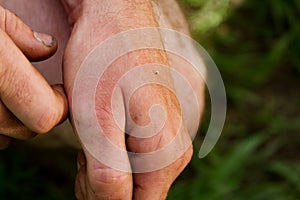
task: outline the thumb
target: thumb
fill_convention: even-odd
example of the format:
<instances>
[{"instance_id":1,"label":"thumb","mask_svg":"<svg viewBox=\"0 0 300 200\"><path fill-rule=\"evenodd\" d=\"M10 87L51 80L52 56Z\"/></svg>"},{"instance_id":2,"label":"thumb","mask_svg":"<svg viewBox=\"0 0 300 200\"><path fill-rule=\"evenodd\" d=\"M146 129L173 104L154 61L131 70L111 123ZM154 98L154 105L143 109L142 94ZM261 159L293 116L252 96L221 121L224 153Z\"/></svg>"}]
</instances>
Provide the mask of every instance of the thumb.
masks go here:
<instances>
[{"instance_id":1,"label":"thumb","mask_svg":"<svg viewBox=\"0 0 300 200\"><path fill-rule=\"evenodd\" d=\"M47 34L33 32L31 28L26 25L22 20L13 13L6 9L0 6L0 27L14 42L18 47L25 55L28 59L32 61L36 61L43 60L50 57L56 52L57 48L57 43L54 37Z\"/></svg>"}]
</instances>

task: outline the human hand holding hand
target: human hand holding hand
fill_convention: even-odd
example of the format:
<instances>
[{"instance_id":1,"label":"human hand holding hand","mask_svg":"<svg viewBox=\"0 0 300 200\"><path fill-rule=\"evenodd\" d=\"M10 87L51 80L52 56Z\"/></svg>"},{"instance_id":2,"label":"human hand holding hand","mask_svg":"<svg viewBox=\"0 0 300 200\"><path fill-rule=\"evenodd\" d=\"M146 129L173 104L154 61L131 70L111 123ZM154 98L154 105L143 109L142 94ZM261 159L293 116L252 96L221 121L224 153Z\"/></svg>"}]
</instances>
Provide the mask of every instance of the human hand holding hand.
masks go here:
<instances>
[{"instance_id":1,"label":"human hand holding hand","mask_svg":"<svg viewBox=\"0 0 300 200\"><path fill-rule=\"evenodd\" d=\"M66 97L63 88L59 85L51 87L31 64L30 61L40 61L49 58L55 53L57 46L55 39L52 36L34 32L17 17L16 15L0 6L0 95L1 99L0 104L0 148L2 149L8 146L13 138L22 140L31 138L40 133L45 133L64 120L66 117L68 109Z\"/></svg>"},{"instance_id":2,"label":"human hand holding hand","mask_svg":"<svg viewBox=\"0 0 300 200\"><path fill-rule=\"evenodd\" d=\"M75 106L82 107L82 119L73 119L73 124L78 123L82 124L89 123L89 115L85 109L87 106L95 108L98 123L102 128L102 134L119 149L136 153L145 154L161 150L175 139L182 117L180 107L175 94L158 85L153 84L142 88L134 95L130 96L130 89L134 84L134 78L147 78L152 70L145 70L135 77L118 85L117 81L125 74L136 67L148 64L153 64L169 66L170 64L165 52L160 50L150 49L138 50L119 57L106 69L97 86L95 97L95 105L88 104L89 99L84 94L91 88L86 88L89 84L89 80L78 88L74 88L76 77L84 60L98 44L123 31L138 28L159 27L150 1L134 2L119 0L114 1L62 0L69 15L69 22L74 27L64 56L64 73L65 87L71 106L71 115L79 108L72 107L75 100L73 94L74 89L78 89L82 94L81 102L76 102ZM118 160L123 167L134 170L142 166L152 166L151 160L146 160L142 163L136 163L133 158L126 154L117 154L105 148L110 145L104 141L94 141L99 145L91 147L91 143L83 143L83 151L78 154L78 173L75 187L77 199L165 199L170 186L191 159L192 151L191 139L188 133L189 127L185 127L179 134L179 140L175 140L174 151L167 153L180 155L173 163L153 171L138 173L131 173L125 170L119 170L96 158L88 149L95 147L97 152L102 153L112 160ZM134 129L128 130L130 116L136 124L144 125L149 123L148 112L152 105L158 104L164 109L167 121L159 132L152 137L140 138L139 135L145 134ZM167 83L172 87L173 81L169 72L160 72L157 77ZM203 98L203 84L199 84L200 89L198 97ZM121 45L130 45L136 41L125 40ZM106 49L106 54L111 54L118 49ZM97 64L101 68L104 61L99 60ZM113 100L116 107L110 106ZM91 124L87 129L98 124ZM129 108L126 110L127 102L129 102ZM90 138L91 142L97 138ZM156 38L158 42L162 38ZM92 71L94 66L90 66ZM115 122L115 117L119 123ZM199 121L195 117L194 121ZM135 38L139 40L144 38ZM80 135L85 133L77 133Z\"/></svg>"}]
</instances>

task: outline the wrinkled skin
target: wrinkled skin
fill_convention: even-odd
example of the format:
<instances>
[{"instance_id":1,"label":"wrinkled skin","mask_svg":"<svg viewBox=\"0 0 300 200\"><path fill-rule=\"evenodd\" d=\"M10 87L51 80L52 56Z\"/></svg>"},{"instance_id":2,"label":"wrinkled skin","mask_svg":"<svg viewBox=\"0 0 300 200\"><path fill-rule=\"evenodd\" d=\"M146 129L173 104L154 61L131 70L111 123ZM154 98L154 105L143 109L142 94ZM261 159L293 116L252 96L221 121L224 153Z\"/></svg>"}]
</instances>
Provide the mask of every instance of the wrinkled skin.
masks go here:
<instances>
[{"instance_id":1,"label":"wrinkled skin","mask_svg":"<svg viewBox=\"0 0 300 200\"><path fill-rule=\"evenodd\" d=\"M26 1L18 0L1 0L1 4L15 13L34 30L51 34L55 36L59 46L56 55L46 61L34 64L51 84L61 83L63 76L66 95L71 106L74 81L80 66L86 57L96 45L117 33L135 28L154 27L169 27L188 34L187 26L177 4L171 0L159 1L160 5L149 0L142 1L108 0L35 0ZM75 186L77 199L165 199L172 183L190 160L192 153L192 144L188 150L177 160L167 167L153 172L133 174L115 170L95 159L85 147L78 155L78 173ZM96 98L95 106L99 123L103 126L106 137L121 149L139 153L153 152L160 149L166 145L174 138L181 116L180 108L175 96L169 91L157 86L146 87L131 99L130 114L138 124L148 124L148 117L143 117L152 105L158 103L166 109L168 120L162 130L154 137L143 139L125 135L117 126L114 121L112 110L108 109L110 104L110 98L104 98L110 95L114 85L109 77L99 83ZM149 63L156 63L169 66L173 63L178 63L183 66L188 64L182 60L163 51L155 50L138 50L116 60L104 76L111 77L120 77L129 70L136 66ZM191 82L199 101L200 110L202 113L203 101L203 82L196 78L191 77ZM51 137L60 138L65 138L65 142L73 144L74 136L65 128L69 126L65 124L55 131L58 132ZM126 114L122 108L124 104L123 100L127 96L117 99L119 118L123 120L126 127ZM187 120L185 131L181 133L182 140L191 142L188 133L195 126ZM173 80L170 74L161 74L161 78L166 78L171 86L177 83ZM131 83L120 85L120 96L124 95ZM194 72L189 68L180 71L188 77ZM130 165L129 157L123 157L124 161ZM192 113L187 117L194 120L196 115ZM147 76L146 72L140 76ZM105 87L105 91L98 92ZM71 114L73 108L69 107ZM172 17L176 12L176 18ZM177 147L180 149L180 142Z\"/></svg>"}]
</instances>

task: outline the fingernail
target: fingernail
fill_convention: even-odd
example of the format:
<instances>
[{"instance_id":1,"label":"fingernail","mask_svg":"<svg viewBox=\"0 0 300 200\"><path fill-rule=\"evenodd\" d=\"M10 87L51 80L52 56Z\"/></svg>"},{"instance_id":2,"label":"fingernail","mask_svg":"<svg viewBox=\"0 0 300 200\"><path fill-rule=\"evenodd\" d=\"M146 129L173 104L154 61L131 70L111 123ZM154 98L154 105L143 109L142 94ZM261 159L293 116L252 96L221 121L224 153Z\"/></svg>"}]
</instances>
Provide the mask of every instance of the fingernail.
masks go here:
<instances>
[{"instance_id":1,"label":"fingernail","mask_svg":"<svg viewBox=\"0 0 300 200\"><path fill-rule=\"evenodd\" d=\"M42 42L45 46L49 47L53 47L55 44L55 38L52 36L47 34L36 32L34 32L34 37L40 42Z\"/></svg>"}]
</instances>

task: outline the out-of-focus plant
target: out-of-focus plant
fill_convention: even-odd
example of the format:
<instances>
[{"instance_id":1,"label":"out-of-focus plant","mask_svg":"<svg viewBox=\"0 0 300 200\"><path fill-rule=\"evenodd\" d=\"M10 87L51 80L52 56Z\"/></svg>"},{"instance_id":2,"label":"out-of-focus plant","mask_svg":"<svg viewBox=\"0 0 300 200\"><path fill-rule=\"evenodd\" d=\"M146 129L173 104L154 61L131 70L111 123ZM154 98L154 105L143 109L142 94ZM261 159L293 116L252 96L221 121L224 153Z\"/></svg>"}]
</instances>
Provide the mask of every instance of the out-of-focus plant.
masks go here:
<instances>
[{"instance_id":1,"label":"out-of-focus plant","mask_svg":"<svg viewBox=\"0 0 300 200\"><path fill-rule=\"evenodd\" d=\"M170 193L169 199L188 199L195 200L202 199L217 200L221 199L252 200L295 200L300 199L300 164L299 160L300 132L300 95L299 91L300 79L300 0L267 0L263 1L255 0L236 1L232 0L180 0L183 6L190 22L193 35L210 53L220 70L226 86L229 105L227 122L224 128L222 136L214 150L205 158L201 160L195 155L188 169L175 184ZM209 119L209 111L206 112L201 132L205 132ZM195 140L195 152L199 151L201 140Z\"/></svg>"},{"instance_id":2,"label":"out-of-focus plant","mask_svg":"<svg viewBox=\"0 0 300 200\"><path fill-rule=\"evenodd\" d=\"M190 16L189 17L192 29L192 31L198 35L210 30L220 25L228 15L229 13L229 0L211 0L207 1L199 1L202 2L201 8L200 10L195 12L191 12ZM196 2L195 0L191 0L192 2ZM194 3L193 5L195 6L198 4Z\"/></svg>"}]
</instances>

